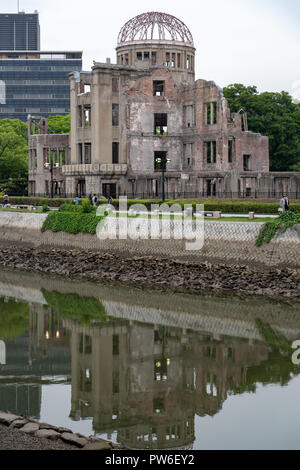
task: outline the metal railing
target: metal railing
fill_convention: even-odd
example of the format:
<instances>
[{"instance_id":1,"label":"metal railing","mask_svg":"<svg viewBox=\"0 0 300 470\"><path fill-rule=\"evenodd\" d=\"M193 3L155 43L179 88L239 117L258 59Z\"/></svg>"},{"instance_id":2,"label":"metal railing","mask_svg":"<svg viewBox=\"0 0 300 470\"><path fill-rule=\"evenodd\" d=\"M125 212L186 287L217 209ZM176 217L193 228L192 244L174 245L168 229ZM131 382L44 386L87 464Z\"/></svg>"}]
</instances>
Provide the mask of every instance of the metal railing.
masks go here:
<instances>
[{"instance_id":1,"label":"metal railing","mask_svg":"<svg viewBox=\"0 0 300 470\"><path fill-rule=\"evenodd\" d=\"M283 193L275 191L274 192L268 191L269 192L257 191L250 195L245 192L233 192L219 192L212 194L209 192L165 192L165 199L177 200L178 199L237 199L254 200L258 199L273 200L281 200ZM153 199L162 200L162 194L154 194L151 192L144 191L135 193L126 192L122 192L118 194L111 194L112 199L115 199L121 196L127 196L128 199ZM87 198L90 194L78 193L66 193L62 192L59 195L54 193L53 198L74 198L78 196L80 198ZM290 200L300 200L300 191L287 193ZM47 198L51 198L51 195L43 193L39 194L36 193L28 195L28 197ZM107 198L110 194L105 194L97 193L97 198ZM11 194L11 197L15 196L16 197L20 195Z\"/></svg>"}]
</instances>

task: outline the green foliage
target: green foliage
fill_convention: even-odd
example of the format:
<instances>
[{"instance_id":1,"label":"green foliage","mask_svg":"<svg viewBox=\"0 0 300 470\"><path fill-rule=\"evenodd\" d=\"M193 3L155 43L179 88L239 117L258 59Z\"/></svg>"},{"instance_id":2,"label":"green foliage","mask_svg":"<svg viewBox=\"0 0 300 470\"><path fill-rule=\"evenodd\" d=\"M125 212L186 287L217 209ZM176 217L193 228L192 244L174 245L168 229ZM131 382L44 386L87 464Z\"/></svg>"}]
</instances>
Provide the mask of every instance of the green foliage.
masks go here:
<instances>
[{"instance_id":1,"label":"green foliage","mask_svg":"<svg viewBox=\"0 0 300 470\"><path fill-rule=\"evenodd\" d=\"M10 300L7 302L2 298L0 298L0 338L5 339L9 339L20 336L29 329L29 309L28 304L22 303L17 303L14 301Z\"/></svg>"},{"instance_id":2,"label":"green foliage","mask_svg":"<svg viewBox=\"0 0 300 470\"><path fill-rule=\"evenodd\" d=\"M0 186L2 190L19 192L19 186L24 189L24 182L27 181L28 171L28 142L27 127L25 123L17 119L0 119Z\"/></svg>"},{"instance_id":3,"label":"green foliage","mask_svg":"<svg viewBox=\"0 0 300 470\"><path fill-rule=\"evenodd\" d=\"M69 203L65 203L60 206L59 211L62 212L81 213L85 213L85 214L94 212L95 214L97 209L97 208L91 205L89 201L90 200L84 199L81 204L82 205L76 205Z\"/></svg>"},{"instance_id":4,"label":"green foliage","mask_svg":"<svg viewBox=\"0 0 300 470\"><path fill-rule=\"evenodd\" d=\"M76 294L63 294L56 292L49 292L43 289L42 292L48 304L54 309L59 311L62 315L70 318L79 320L83 325L88 326L93 322L91 321L106 322L107 320L105 309L99 300L92 298L82 297Z\"/></svg>"},{"instance_id":5,"label":"green foliage","mask_svg":"<svg viewBox=\"0 0 300 470\"><path fill-rule=\"evenodd\" d=\"M283 352L288 353L292 351L291 345L287 339L282 335L278 335L273 329L270 325L269 323L264 323L262 320L258 319L256 321L256 326L265 342L270 346L278 349Z\"/></svg>"},{"instance_id":6,"label":"green foliage","mask_svg":"<svg viewBox=\"0 0 300 470\"><path fill-rule=\"evenodd\" d=\"M13 205L20 205L41 206L46 205L53 208L55 207L58 208L62 205L66 203L73 204L73 199L69 198L68 199L58 198L43 198L23 196L10 196L9 198L9 202Z\"/></svg>"},{"instance_id":7,"label":"green foliage","mask_svg":"<svg viewBox=\"0 0 300 470\"><path fill-rule=\"evenodd\" d=\"M59 115L55 115L57 116L49 116L47 120L48 124L48 133L51 134L69 134L70 132L70 125L71 127L70 119L70 115L65 116Z\"/></svg>"},{"instance_id":8,"label":"green foliage","mask_svg":"<svg viewBox=\"0 0 300 470\"><path fill-rule=\"evenodd\" d=\"M191 200L191 202L184 201L180 200L167 200L166 203L170 205L173 204L179 204L183 209L185 205L190 204L195 211L197 204L204 204L205 211L220 211L224 213L241 214L246 214L250 212L254 212L257 214L278 214L279 203L270 203L256 202L256 200L235 202L229 201L214 201L216 202L208 201L200 201L196 203ZM295 212L300 213L300 204L291 204L290 207Z\"/></svg>"},{"instance_id":9,"label":"green foliage","mask_svg":"<svg viewBox=\"0 0 300 470\"><path fill-rule=\"evenodd\" d=\"M242 109L247 112L248 120L249 130L268 136L270 140L270 167L272 171L295 171L300 168L300 105L293 102L292 98L287 92L283 91L281 93L265 92L259 94L255 86L245 86L241 84L233 84L223 89L224 95L228 101L231 112L238 112Z\"/></svg>"},{"instance_id":10,"label":"green foliage","mask_svg":"<svg viewBox=\"0 0 300 470\"><path fill-rule=\"evenodd\" d=\"M56 211L48 214L48 216L43 225L42 231L50 230L54 232L66 232L74 234L83 233L96 234L97 225L104 217L98 217L93 214L89 214L69 212L62 212Z\"/></svg>"},{"instance_id":11,"label":"green foliage","mask_svg":"<svg viewBox=\"0 0 300 470\"><path fill-rule=\"evenodd\" d=\"M282 213L279 217L270 222L267 222L262 228L260 232L256 241L256 246L261 246L264 242L269 243L274 237L278 233L284 233L288 228L292 228L297 226L300 222L300 213L294 213L290 211L287 211Z\"/></svg>"},{"instance_id":12,"label":"green foliage","mask_svg":"<svg viewBox=\"0 0 300 470\"><path fill-rule=\"evenodd\" d=\"M167 205L179 204L183 209L186 204L192 205L195 211L197 204L204 204L206 211L220 211L224 213L229 213L246 214L253 211L257 214L278 214L279 205L279 201L275 203L261 201L256 199L247 200L213 199L178 199L172 200L165 200ZM24 205L41 206L46 205L49 207L58 207L62 212L89 213L95 213L96 209L93 205L92 207L87 199L83 199L81 205L77 206L74 205L73 199L52 198L18 197L10 197L9 200L12 205ZM161 205L162 201L158 199L147 199L141 200L128 199L128 210L132 205L139 204L143 204L150 211L152 204ZM293 212L300 214L300 203L291 203L290 207ZM119 200L113 200L113 206L119 210ZM98 203L98 205L108 204L106 199L101 199Z\"/></svg>"},{"instance_id":13,"label":"green foliage","mask_svg":"<svg viewBox=\"0 0 300 470\"><path fill-rule=\"evenodd\" d=\"M91 205L89 200L85 199L82 202L81 209L82 207L82 213L92 213L94 210L96 213L96 208Z\"/></svg>"}]
</instances>

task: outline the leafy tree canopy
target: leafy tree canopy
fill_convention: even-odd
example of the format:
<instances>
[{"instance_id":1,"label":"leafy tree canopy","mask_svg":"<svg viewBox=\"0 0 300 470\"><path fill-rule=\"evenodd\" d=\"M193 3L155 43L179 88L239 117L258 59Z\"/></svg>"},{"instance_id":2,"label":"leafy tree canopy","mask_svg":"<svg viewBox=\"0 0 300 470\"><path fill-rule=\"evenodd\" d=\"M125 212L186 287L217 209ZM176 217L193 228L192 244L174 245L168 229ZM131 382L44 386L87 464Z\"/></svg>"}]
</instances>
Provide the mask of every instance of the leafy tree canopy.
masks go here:
<instances>
[{"instance_id":1,"label":"leafy tree canopy","mask_svg":"<svg viewBox=\"0 0 300 470\"><path fill-rule=\"evenodd\" d=\"M27 178L28 168L28 144L27 125L18 119L0 119L0 182L4 182L21 178Z\"/></svg>"},{"instance_id":2,"label":"leafy tree canopy","mask_svg":"<svg viewBox=\"0 0 300 470\"><path fill-rule=\"evenodd\" d=\"M51 134L66 134L70 133L70 115L65 116L59 115L55 116L49 116L48 119L48 133Z\"/></svg>"},{"instance_id":3,"label":"leafy tree canopy","mask_svg":"<svg viewBox=\"0 0 300 470\"><path fill-rule=\"evenodd\" d=\"M242 109L247 112L248 118L249 130L268 136L270 140L270 165L271 171L300 171L300 104L294 102L291 96L287 92L283 91L281 93L269 92L259 93L256 86L247 86L240 84L233 84L223 89L224 95L228 101L231 112L238 112Z\"/></svg>"}]
</instances>

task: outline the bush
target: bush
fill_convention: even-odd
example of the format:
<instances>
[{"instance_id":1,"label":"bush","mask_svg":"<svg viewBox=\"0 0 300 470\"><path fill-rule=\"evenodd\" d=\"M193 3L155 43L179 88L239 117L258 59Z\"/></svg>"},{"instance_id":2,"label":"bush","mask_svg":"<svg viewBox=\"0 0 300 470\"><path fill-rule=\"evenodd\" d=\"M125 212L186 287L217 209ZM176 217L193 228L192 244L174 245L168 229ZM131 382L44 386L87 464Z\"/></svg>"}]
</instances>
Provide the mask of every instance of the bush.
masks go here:
<instances>
[{"instance_id":1,"label":"bush","mask_svg":"<svg viewBox=\"0 0 300 470\"><path fill-rule=\"evenodd\" d=\"M89 200L84 199L86 200L83 200L81 205L76 205L69 203L65 203L59 207L59 212L80 213L89 213L96 212L97 208L92 206L91 205L89 201Z\"/></svg>"},{"instance_id":2,"label":"bush","mask_svg":"<svg viewBox=\"0 0 300 470\"><path fill-rule=\"evenodd\" d=\"M289 211L282 213L279 217L270 222L266 222L260 231L260 232L256 241L256 246L261 246L264 242L269 243L274 237L278 233L284 233L289 228L297 227L298 224L300 224L300 215Z\"/></svg>"},{"instance_id":3,"label":"bush","mask_svg":"<svg viewBox=\"0 0 300 470\"><path fill-rule=\"evenodd\" d=\"M66 232L74 234L83 233L96 234L97 225L104 217L98 217L93 214L86 214L70 212L62 212L56 211L50 213L44 223L42 229L43 232L47 230L51 230L53 232Z\"/></svg>"}]
</instances>

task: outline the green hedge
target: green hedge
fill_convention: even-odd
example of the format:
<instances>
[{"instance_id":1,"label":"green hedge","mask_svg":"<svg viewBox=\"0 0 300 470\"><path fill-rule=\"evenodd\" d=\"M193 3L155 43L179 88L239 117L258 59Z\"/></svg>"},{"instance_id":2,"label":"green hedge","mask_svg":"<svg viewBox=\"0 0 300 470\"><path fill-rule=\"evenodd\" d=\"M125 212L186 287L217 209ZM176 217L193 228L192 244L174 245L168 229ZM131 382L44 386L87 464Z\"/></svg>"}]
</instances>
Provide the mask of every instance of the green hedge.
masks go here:
<instances>
[{"instance_id":1,"label":"green hedge","mask_svg":"<svg viewBox=\"0 0 300 470\"><path fill-rule=\"evenodd\" d=\"M224 202L206 200L200 201L196 203L189 200L188 201L182 200L166 200L166 204L171 205L176 204L180 205L183 209L185 205L191 205L195 212L197 204L204 204L204 209L207 211L220 211L224 213L229 213L246 214L250 212L254 212L257 214L274 214L278 215L279 203L267 203L252 201L230 202L232 201ZM161 205L163 203L160 201L154 201L150 200L142 201L143 200L137 201L128 200L128 208L134 204L143 204L148 208L146 209L151 209L151 204L157 204ZM300 204L291 204L290 207L293 212L300 214Z\"/></svg>"},{"instance_id":2,"label":"green hedge","mask_svg":"<svg viewBox=\"0 0 300 470\"><path fill-rule=\"evenodd\" d=\"M42 231L50 230L53 232L66 232L75 234L82 233L96 234L97 225L104 217L98 217L93 214L86 214L66 212L59 212L55 211L48 214L47 218L43 224Z\"/></svg>"},{"instance_id":3,"label":"green hedge","mask_svg":"<svg viewBox=\"0 0 300 470\"><path fill-rule=\"evenodd\" d=\"M182 208L186 204L191 204L195 210L197 204L204 204L206 211L220 211L224 213L232 213L243 214L251 212L254 212L258 214L278 214L279 203L269 203L256 200L251 200L247 201L241 200L226 200L222 199L218 200L206 199L201 200L189 199L180 199L176 200L165 200L168 205L179 204ZM10 197L9 202L13 205L32 205L41 206L46 205L49 207L60 207L63 205L67 204L74 207L80 207L83 205L87 204L87 199L81 199L81 205L79 206L74 206L74 202L73 199L60 199L25 197ZM143 204L150 211L152 203L161 205L163 201L156 199L152 199L138 200L128 199L128 208L136 204ZM300 214L300 203L296 203L289 205L292 211ZM119 209L119 200L114 200L113 204L116 209ZM107 200L105 199L98 200L98 204L107 204ZM82 209L74 209L75 212L82 212Z\"/></svg>"},{"instance_id":4,"label":"green hedge","mask_svg":"<svg viewBox=\"0 0 300 470\"><path fill-rule=\"evenodd\" d=\"M9 196L9 203L12 205L22 205L41 206L46 205L49 207L59 207L63 204L67 203L71 204L73 203L73 199L47 198L25 197L15 197Z\"/></svg>"}]
</instances>

